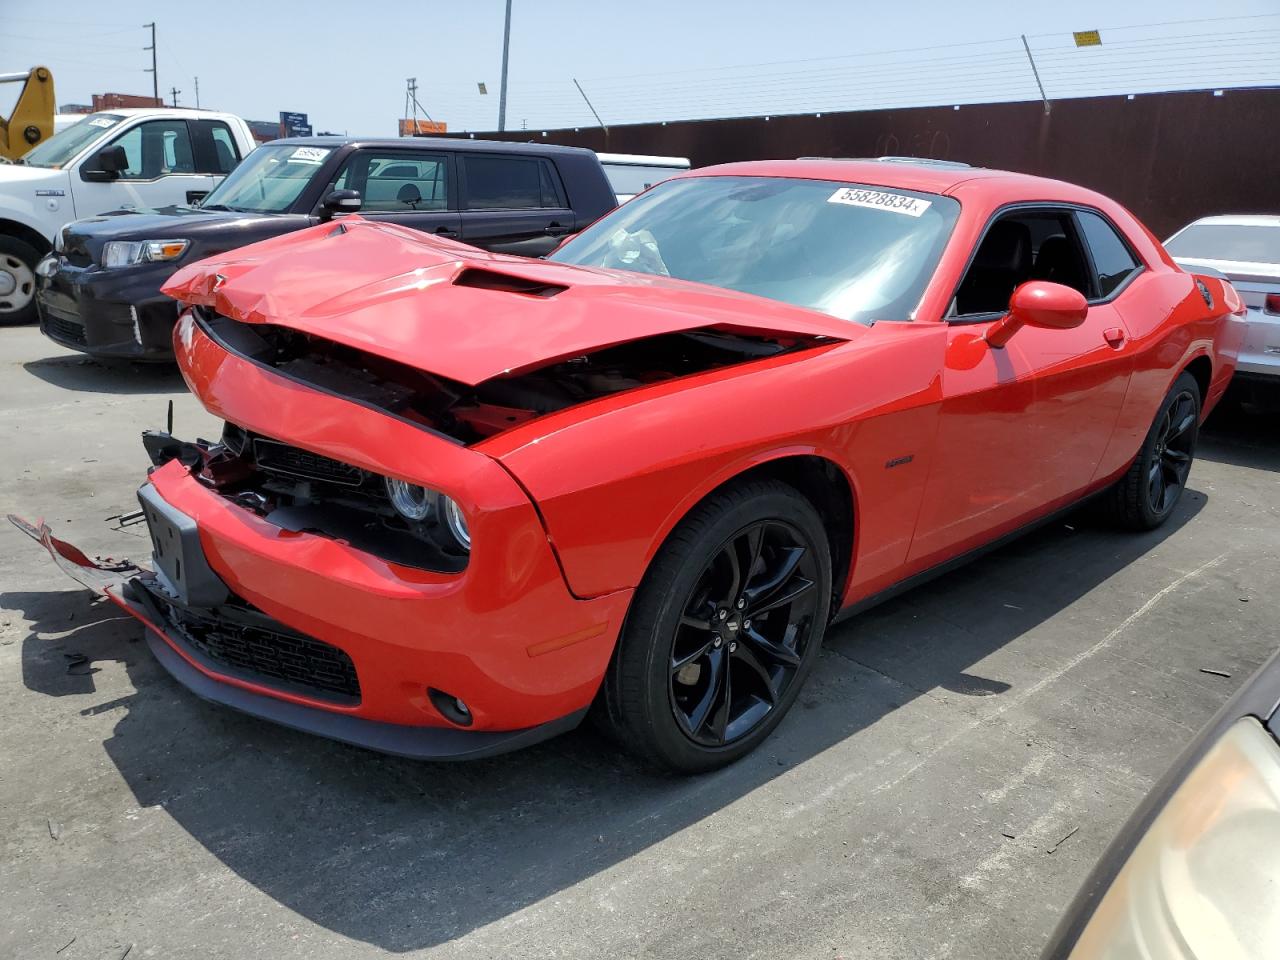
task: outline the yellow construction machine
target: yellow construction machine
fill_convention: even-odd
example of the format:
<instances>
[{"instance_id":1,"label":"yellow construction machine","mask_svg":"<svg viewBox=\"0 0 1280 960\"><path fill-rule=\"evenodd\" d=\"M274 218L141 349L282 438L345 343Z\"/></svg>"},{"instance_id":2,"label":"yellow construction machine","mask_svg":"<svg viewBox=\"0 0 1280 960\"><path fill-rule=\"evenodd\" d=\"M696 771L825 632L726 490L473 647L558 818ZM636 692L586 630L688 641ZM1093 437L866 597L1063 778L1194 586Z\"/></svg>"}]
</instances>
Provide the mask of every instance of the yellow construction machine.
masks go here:
<instances>
[{"instance_id":1,"label":"yellow construction machine","mask_svg":"<svg viewBox=\"0 0 1280 960\"><path fill-rule=\"evenodd\" d=\"M0 116L0 162L16 160L37 144L54 135L56 106L52 73L46 66L36 66L25 72L0 73L0 83L23 83L22 88L9 117Z\"/></svg>"}]
</instances>

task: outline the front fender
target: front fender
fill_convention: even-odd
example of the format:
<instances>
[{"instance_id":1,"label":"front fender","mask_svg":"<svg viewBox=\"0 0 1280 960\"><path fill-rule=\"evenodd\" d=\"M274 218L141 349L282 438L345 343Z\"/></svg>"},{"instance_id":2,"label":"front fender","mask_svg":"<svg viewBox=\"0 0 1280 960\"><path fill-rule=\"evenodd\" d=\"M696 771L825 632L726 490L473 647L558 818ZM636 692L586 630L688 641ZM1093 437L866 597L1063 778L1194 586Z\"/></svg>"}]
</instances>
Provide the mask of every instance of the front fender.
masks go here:
<instances>
[{"instance_id":1,"label":"front fender","mask_svg":"<svg viewBox=\"0 0 1280 960\"><path fill-rule=\"evenodd\" d=\"M558 421L536 437L517 444L503 440L477 448L497 458L517 479L537 505L574 595L587 598L637 586L654 555L679 521L711 491L753 467L790 455L818 456L835 463L847 478L857 507L869 481L875 489L864 496L892 504L892 512L855 525L855 564L871 555L858 577L871 576L902 562L932 441L938 365L945 330L938 324L886 324L879 334L871 331L856 344L841 344L647 389L643 398L622 394L553 416ZM916 451L915 461L906 471L887 473L884 464L903 449Z\"/></svg>"},{"instance_id":2,"label":"front fender","mask_svg":"<svg viewBox=\"0 0 1280 960\"><path fill-rule=\"evenodd\" d=\"M6 180L0 180L0 232L3 232L3 222L7 221L36 232L51 244L58 229L65 223L75 219L74 205L68 179L64 174L60 176ZM37 195L37 190L46 191L48 195Z\"/></svg>"}]
</instances>

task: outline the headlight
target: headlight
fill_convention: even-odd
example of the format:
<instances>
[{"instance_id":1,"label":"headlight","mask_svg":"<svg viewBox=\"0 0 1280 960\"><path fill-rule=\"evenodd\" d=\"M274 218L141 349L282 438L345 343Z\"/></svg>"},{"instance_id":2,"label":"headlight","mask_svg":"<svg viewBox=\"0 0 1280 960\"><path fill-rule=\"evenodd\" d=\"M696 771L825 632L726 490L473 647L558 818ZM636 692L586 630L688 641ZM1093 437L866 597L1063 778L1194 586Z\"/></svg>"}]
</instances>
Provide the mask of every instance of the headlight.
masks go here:
<instances>
[{"instance_id":1,"label":"headlight","mask_svg":"<svg viewBox=\"0 0 1280 960\"><path fill-rule=\"evenodd\" d=\"M441 545L470 552L471 540L466 520L458 504L451 498L437 491L394 478L385 478L385 485L389 499L394 509L404 518L416 523L434 521L446 530L453 543ZM436 541L441 541L441 536L435 536Z\"/></svg>"},{"instance_id":2,"label":"headlight","mask_svg":"<svg viewBox=\"0 0 1280 960\"><path fill-rule=\"evenodd\" d=\"M438 494L423 487L411 484L399 479L386 478L385 483L388 495L394 508L407 519L421 522L431 516Z\"/></svg>"},{"instance_id":3,"label":"headlight","mask_svg":"<svg viewBox=\"0 0 1280 960\"><path fill-rule=\"evenodd\" d=\"M155 241L109 241L104 245L102 255L102 266L107 269L122 267L142 262L160 262L178 260L190 245L188 240L157 240Z\"/></svg>"},{"instance_id":4,"label":"headlight","mask_svg":"<svg viewBox=\"0 0 1280 960\"><path fill-rule=\"evenodd\" d=\"M1238 720L1204 755L1153 821L1101 900L1070 954L1071 960L1190 960L1195 957L1222 960L1251 957L1280 957L1280 782L1280 745L1252 717Z\"/></svg>"},{"instance_id":5,"label":"headlight","mask_svg":"<svg viewBox=\"0 0 1280 960\"><path fill-rule=\"evenodd\" d=\"M469 551L471 546L471 540L466 520L458 504L452 499L442 495L446 525L453 536L464 549Z\"/></svg>"}]
</instances>

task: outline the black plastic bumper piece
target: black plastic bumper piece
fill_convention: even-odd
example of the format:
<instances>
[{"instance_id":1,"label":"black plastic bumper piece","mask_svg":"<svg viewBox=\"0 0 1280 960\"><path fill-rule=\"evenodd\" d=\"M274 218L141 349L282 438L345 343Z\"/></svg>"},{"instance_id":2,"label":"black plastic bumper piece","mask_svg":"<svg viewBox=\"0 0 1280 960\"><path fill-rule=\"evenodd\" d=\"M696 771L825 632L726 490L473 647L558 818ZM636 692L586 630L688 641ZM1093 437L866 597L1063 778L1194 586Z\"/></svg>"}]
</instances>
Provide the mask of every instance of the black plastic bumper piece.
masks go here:
<instances>
[{"instance_id":1,"label":"black plastic bumper piece","mask_svg":"<svg viewBox=\"0 0 1280 960\"><path fill-rule=\"evenodd\" d=\"M173 650L165 639L148 628L147 641L155 657L175 679L203 699L294 729L383 753L419 760L455 761L478 759L520 749L571 730L579 725L586 713L584 709L539 726L513 731L491 732L432 727L415 727L377 722L347 714L331 712L284 701L211 679L191 665Z\"/></svg>"}]
</instances>

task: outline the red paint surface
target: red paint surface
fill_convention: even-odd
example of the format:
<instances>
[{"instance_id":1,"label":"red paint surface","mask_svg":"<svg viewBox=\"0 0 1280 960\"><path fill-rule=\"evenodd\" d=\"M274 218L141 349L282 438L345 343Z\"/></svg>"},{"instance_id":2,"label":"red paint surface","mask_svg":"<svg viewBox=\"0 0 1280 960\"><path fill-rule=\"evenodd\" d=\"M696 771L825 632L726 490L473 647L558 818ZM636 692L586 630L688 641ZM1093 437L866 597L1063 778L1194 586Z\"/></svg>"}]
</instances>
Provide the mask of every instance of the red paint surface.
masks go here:
<instances>
[{"instance_id":1,"label":"red paint surface","mask_svg":"<svg viewBox=\"0 0 1280 960\"><path fill-rule=\"evenodd\" d=\"M475 553L465 573L447 576L400 568L319 536L284 533L200 485L173 463L153 474L161 496L196 519L211 566L236 590L276 619L347 650L361 675L363 716L403 723L441 723L422 693L429 683L469 702L480 729L508 729L550 720L591 702L632 594L667 534L707 493L757 464L796 455L825 457L847 477L854 496L855 538L842 600L846 606L1018 528L1114 480L1131 463L1172 380L1200 356L1212 364L1205 414L1229 381L1242 332L1230 286L1208 279L1214 307L1125 209L1096 193L1054 181L983 171L824 161L729 165L696 175L787 175L950 193L963 204L960 218L913 322L856 326L814 312L692 284L489 255L359 222L342 237L321 237L333 225L258 244L176 274L168 292L250 322L267 321L306 330L467 382L620 340L713 324L830 336L833 341L808 350L639 388L528 421L469 449L368 409L315 392L228 354L184 317L176 331L178 359L190 387L212 412L248 428L368 469L441 489L460 502L471 521ZM1101 210L1125 233L1145 268L1113 302L1090 306L1083 322L1067 330L1024 325L998 350L982 340L993 322L949 324L942 317L984 225L1002 205L1029 201L1073 203ZM551 299L451 285L459 271L478 266L567 288Z\"/></svg>"}]
</instances>

